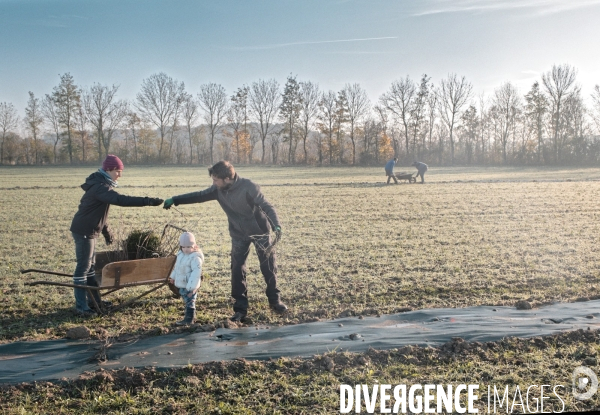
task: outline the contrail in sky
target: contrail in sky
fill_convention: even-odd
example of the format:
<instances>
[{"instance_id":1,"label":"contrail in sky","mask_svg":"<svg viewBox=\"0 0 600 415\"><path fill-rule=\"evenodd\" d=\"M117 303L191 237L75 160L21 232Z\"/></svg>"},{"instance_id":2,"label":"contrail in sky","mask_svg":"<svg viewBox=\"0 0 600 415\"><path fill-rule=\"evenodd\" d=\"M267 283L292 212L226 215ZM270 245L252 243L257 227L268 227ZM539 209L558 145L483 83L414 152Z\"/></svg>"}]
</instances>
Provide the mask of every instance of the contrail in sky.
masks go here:
<instances>
[{"instance_id":1,"label":"contrail in sky","mask_svg":"<svg viewBox=\"0 0 600 415\"><path fill-rule=\"evenodd\" d=\"M363 38L347 39L335 40L313 41L308 41L296 42L277 44L257 46L238 47L234 47L231 49L240 50L250 50L271 49L284 47L291 46L302 45L319 44L334 43L351 42L368 41L379 40L398 39L397 35L392 37L385 37Z\"/></svg>"},{"instance_id":2,"label":"contrail in sky","mask_svg":"<svg viewBox=\"0 0 600 415\"><path fill-rule=\"evenodd\" d=\"M455 0L451 2L444 0L429 2L430 8L413 14L413 16L420 16L445 13L470 12L489 12L507 10L522 10L527 9L535 11L539 14L551 14L600 4L600 0L522 0L518 1L500 0Z\"/></svg>"}]
</instances>

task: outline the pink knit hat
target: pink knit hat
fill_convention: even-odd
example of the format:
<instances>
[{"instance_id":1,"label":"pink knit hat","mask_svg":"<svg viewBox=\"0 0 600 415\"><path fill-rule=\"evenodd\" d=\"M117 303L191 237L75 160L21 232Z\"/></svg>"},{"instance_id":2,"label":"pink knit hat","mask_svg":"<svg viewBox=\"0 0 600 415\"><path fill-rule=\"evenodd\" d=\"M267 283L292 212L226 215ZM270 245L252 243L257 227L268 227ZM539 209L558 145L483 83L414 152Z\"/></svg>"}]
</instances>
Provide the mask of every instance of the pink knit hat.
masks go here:
<instances>
[{"instance_id":1,"label":"pink knit hat","mask_svg":"<svg viewBox=\"0 0 600 415\"><path fill-rule=\"evenodd\" d=\"M115 155L109 154L105 159L102 164L102 168L104 171L119 170L123 170L124 166L121 160Z\"/></svg>"},{"instance_id":2,"label":"pink knit hat","mask_svg":"<svg viewBox=\"0 0 600 415\"><path fill-rule=\"evenodd\" d=\"M189 232L186 232L182 233L179 239L180 246L188 246L197 247L195 238L193 234Z\"/></svg>"}]
</instances>

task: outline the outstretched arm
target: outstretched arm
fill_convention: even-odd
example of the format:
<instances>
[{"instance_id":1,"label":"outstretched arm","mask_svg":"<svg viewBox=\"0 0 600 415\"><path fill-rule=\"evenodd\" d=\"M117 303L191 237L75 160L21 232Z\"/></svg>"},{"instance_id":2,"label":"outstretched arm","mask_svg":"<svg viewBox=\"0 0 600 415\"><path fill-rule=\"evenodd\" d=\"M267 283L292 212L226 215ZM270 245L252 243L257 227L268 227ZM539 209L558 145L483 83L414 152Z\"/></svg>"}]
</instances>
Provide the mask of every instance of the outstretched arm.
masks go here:
<instances>
[{"instance_id":1,"label":"outstretched arm","mask_svg":"<svg viewBox=\"0 0 600 415\"><path fill-rule=\"evenodd\" d=\"M175 206L182 204L186 204L201 203L208 201L217 199L217 187L213 185L213 186L201 191L189 193L172 197L171 199ZM168 209L170 205L167 208L166 203L164 207Z\"/></svg>"},{"instance_id":2,"label":"outstretched arm","mask_svg":"<svg viewBox=\"0 0 600 415\"><path fill-rule=\"evenodd\" d=\"M100 185L95 194L95 197L99 200L107 204L125 207L133 207L150 206L148 205L157 206L162 203L162 199L145 197L129 196L119 194L118 192L103 185Z\"/></svg>"}]
</instances>

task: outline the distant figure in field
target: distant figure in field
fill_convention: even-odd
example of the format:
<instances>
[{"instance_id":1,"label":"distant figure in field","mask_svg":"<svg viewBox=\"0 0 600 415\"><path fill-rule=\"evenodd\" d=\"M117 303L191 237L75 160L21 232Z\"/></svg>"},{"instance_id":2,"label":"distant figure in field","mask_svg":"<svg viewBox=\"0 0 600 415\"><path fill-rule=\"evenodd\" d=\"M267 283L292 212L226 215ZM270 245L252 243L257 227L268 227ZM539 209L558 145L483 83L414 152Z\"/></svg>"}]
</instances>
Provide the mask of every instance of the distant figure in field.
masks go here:
<instances>
[{"instance_id":1,"label":"distant figure in field","mask_svg":"<svg viewBox=\"0 0 600 415\"><path fill-rule=\"evenodd\" d=\"M229 320L236 322L242 322L246 320L248 306L246 261L250 251L250 245L254 245L266 286L266 293L271 309L278 313L284 313L289 308L280 300L280 291L277 286L277 273L276 258L270 234L271 229L277 234L277 239L281 238L281 228L275 208L269 203L262 193L259 186L247 179L239 177L234 168L228 161L220 161L208 169L213 185L204 190L171 197L164 202L164 208L168 209L174 205L200 203L216 200L227 215L232 243L231 256L231 282L232 288L231 295L235 301L233 306L234 314Z\"/></svg>"},{"instance_id":2,"label":"distant figure in field","mask_svg":"<svg viewBox=\"0 0 600 415\"><path fill-rule=\"evenodd\" d=\"M128 196L117 193L114 189L125 167L119 157L109 154L103 162L102 167L90 175L81 186L84 192L70 228L75 244L75 250L77 262L73 277L73 285L84 286L98 286L95 277L95 254L96 238L102 233L107 245L111 244L114 238L109 226L107 218L111 204L126 207L159 206L164 201L159 198ZM83 316L89 316L97 314L90 306L95 301L99 306L100 296L96 290L92 290L93 299L88 297L86 288L74 288L74 292L76 307L76 313Z\"/></svg>"},{"instance_id":3,"label":"distant figure in field","mask_svg":"<svg viewBox=\"0 0 600 415\"><path fill-rule=\"evenodd\" d=\"M421 177L421 182L423 185L424 181L424 175L427 170L428 170L428 166L424 163L416 161L411 165L414 166L417 168L418 172L416 177Z\"/></svg>"},{"instance_id":4,"label":"distant figure in field","mask_svg":"<svg viewBox=\"0 0 600 415\"><path fill-rule=\"evenodd\" d=\"M399 158L395 157L394 158L388 161L385 166L385 170L387 178L387 184L391 183L389 182L392 177L394 181L397 185L398 181L395 176L393 171L398 159Z\"/></svg>"}]
</instances>

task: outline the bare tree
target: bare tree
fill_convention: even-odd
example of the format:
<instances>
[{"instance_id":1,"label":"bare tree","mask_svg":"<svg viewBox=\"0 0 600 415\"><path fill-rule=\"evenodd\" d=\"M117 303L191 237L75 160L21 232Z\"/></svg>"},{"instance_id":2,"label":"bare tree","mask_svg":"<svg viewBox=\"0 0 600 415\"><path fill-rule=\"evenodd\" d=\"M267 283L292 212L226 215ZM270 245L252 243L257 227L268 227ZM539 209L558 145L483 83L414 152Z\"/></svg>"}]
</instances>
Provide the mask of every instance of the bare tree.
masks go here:
<instances>
[{"instance_id":1,"label":"bare tree","mask_svg":"<svg viewBox=\"0 0 600 415\"><path fill-rule=\"evenodd\" d=\"M419 87L416 91L414 102L410 111L410 115L413 134L413 152L420 156L420 150L416 148L419 137L422 134L421 148L425 148L425 135L420 133L423 126L423 121L425 117L425 109L429 92L430 86L429 82L431 78L424 74L421 79Z\"/></svg>"},{"instance_id":2,"label":"bare tree","mask_svg":"<svg viewBox=\"0 0 600 415\"><path fill-rule=\"evenodd\" d=\"M14 129L18 126L18 117L17 112L12 103L1 102L0 105L0 131L2 140L0 144L0 164L4 164L4 160L5 142L9 134Z\"/></svg>"},{"instance_id":3,"label":"bare tree","mask_svg":"<svg viewBox=\"0 0 600 415\"><path fill-rule=\"evenodd\" d=\"M558 152L559 158L566 158L570 157L576 161L580 161L584 158L586 150L586 145L584 142L584 136L588 129L586 113L587 112L581 94L581 88L577 85L565 100L561 112L561 119L560 123L562 127L563 133L559 135L558 146Z\"/></svg>"},{"instance_id":4,"label":"bare tree","mask_svg":"<svg viewBox=\"0 0 600 415\"><path fill-rule=\"evenodd\" d=\"M440 114L442 119L448 128L451 151L451 163L454 164L454 155L455 145L453 133L456 122L460 119L460 113L470 97L472 92L472 85L468 82L464 76L460 80L456 74L450 74L447 79L442 80L440 85L439 92Z\"/></svg>"},{"instance_id":5,"label":"bare tree","mask_svg":"<svg viewBox=\"0 0 600 415\"><path fill-rule=\"evenodd\" d=\"M275 126L272 130L269 135L269 139L271 150L271 155L272 159L271 161L274 165L278 164L280 149L280 147L283 141L283 137L284 129L280 126Z\"/></svg>"},{"instance_id":6,"label":"bare tree","mask_svg":"<svg viewBox=\"0 0 600 415\"><path fill-rule=\"evenodd\" d=\"M41 107L40 99L35 97L33 92L29 91L29 98L25 112L25 119L24 119L26 130L28 130L33 140L33 148L35 164L39 164L40 161L38 153L39 146L38 139L40 139L41 131L44 120Z\"/></svg>"},{"instance_id":7,"label":"bare tree","mask_svg":"<svg viewBox=\"0 0 600 415\"><path fill-rule=\"evenodd\" d=\"M181 104L185 87L183 82L179 82L161 72L143 80L141 90L136 96L136 101L135 105L143 119L159 128L160 140L158 156L159 161L163 162L163 151L164 141L169 127L173 128L176 124L179 108Z\"/></svg>"},{"instance_id":8,"label":"bare tree","mask_svg":"<svg viewBox=\"0 0 600 415\"><path fill-rule=\"evenodd\" d=\"M184 93L182 116L185 122L188 136L189 152L190 152L189 161L191 165L193 162L193 145L192 141L193 136L192 132L194 123L196 122L199 116L199 111L198 104L191 94Z\"/></svg>"},{"instance_id":9,"label":"bare tree","mask_svg":"<svg viewBox=\"0 0 600 415\"><path fill-rule=\"evenodd\" d=\"M294 76L290 75L285 84L279 109L279 116L285 125L283 133L287 132L287 140L283 138L283 142L288 141L288 163L293 164L295 160L295 153L296 145L295 134L296 124L298 123L302 106L300 91L300 85Z\"/></svg>"},{"instance_id":10,"label":"bare tree","mask_svg":"<svg viewBox=\"0 0 600 415\"><path fill-rule=\"evenodd\" d=\"M483 92L478 95L479 113L479 123L478 140L481 144L480 151L480 160L482 163L485 161L486 153L486 144L489 138L489 127L488 129L489 121L487 105L487 100Z\"/></svg>"},{"instance_id":11,"label":"bare tree","mask_svg":"<svg viewBox=\"0 0 600 415\"><path fill-rule=\"evenodd\" d=\"M525 114L533 126L537 140L537 158L538 164L541 160L541 153L543 145L544 118L548 111L549 104L547 99L540 89L539 82L535 81L531 89L525 96L526 103L525 108Z\"/></svg>"},{"instance_id":12,"label":"bare tree","mask_svg":"<svg viewBox=\"0 0 600 415\"><path fill-rule=\"evenodd\" d=\"M344 150L345 146L343 141L344 131L343 129L344 125L348 120L348 101L345 89L338 92L336 100L335 123L336 144L337 144L339 150L338 154L340 164L343 164L344 160Z\"/></svg>"},{"instance_id":13,"label":"bare tree","mask_svg":"<svg viewBox=\"0 0 600 415\"><path fill-rule=\"evenodd\" d=\"M344 88L346 99L347 97L347 115L350 126L350 137L353 149L352 156L352 163L356 165L356 153L355 130L357 123L370 111L370 102L366 91L357 83L353 84L346 84Z\"/></svg>"},{"instance_id":14,"label":"bare tree","mask_svg":"<svg viewBox=\"0 0 600 415\"><path fill-rule=\"evenodd\" d=\"M262 147L261 163L265 163L265 142L267 137L271 131L273 123L277 116L281 98L279 91L279 84L275 79L268 80L260 80L252 84L249 97L250 111L256 119L258 123L260 136Z\"/></svg>"},{"instance_id":15,"label":"bare tree","mask_svg":"<svg viewBox=\"0 0 600 415\"><path fill-rule=\"evenodd\" d=\"M503 163L507 164L507 153L506 148L508 141L509 135L514 128L516 123L516 117L520 109L521 103L520 96L515 86L513 86L510 82L506 82L494 91L493 104L497 109L499 117L500 134L499 135L502 147Z\"/></svg>"},{"instance_id":16,"label":"bare tree","mask_svg":"<svg viewBox=\"0 0 600 415\"><path fill-rule=\"evenodd\" d=\"M250 162L250 155L247 154L249 145L248 120L248 100L249 88L246 86L241 86L231 98L231 103L228 114L228 121L233 131L236 150L236 158L237 164L241 162L243 158L242 154L246 155Z\"/></svg>"},{"instance_id":17,"label":"bare tree","mask_svg":"<svg viewBox=\"0 0 600 415\"><path fill-rule=\"evenodd\" d=\"M198 95L198 101L200 106L204 112L204 120L207 125L209 134L209 147L211 164L214 162L213 157L214 139L216 134L221 127L222 122L226 117L228 110L228 102L227 95L223 86L213 83L201 85Z\"/></svg>"},{"instance_id":18,"label":"bare tree","mask_svg":"<svg viewBox=\"0 0 600 415\"><path fill-rule=\"evenodd\" d=\"M600 87L599 85L595 85L592 95L593 107L593 111L592 116L597 128L597 129L600 134Z\"/></svg>"},{"instance_id":19,"label":"bare tree","mask_svg":"<svg viewBox=\"0 0 600 415\"><path fill-rule=\"evenodd\" d=\"M410 117L413 106L416 93L416 87L413 81L407 76L406 78L399 81L394 81L391 86L389 91L383 94L380 99L381 104L397 117L402 123L404 128L405 146L407 156L410 156L409 141Z\"/></svg>"},{"instance_id":20,"label":"bare tree","mask_svg":"<svg viewBox=\"0 0 600 415\"><path fill-rule=\"evenodd\" d=\"M542 81L551 101L552 107L553 145L553 154L555 163L559 161L559 136L561 133L561 110L565 100L573 93L576 76L576 70L567 63L562 65L554 65L550 71L542 75Z\"/></svg>"},{"instance_id":21,"label":"bare tree","mask_svg":"<svg viewBox=\"0 0 600 415\"><path fill-rule=\"evenodd\" d=\"M138 152L139 132L141 129L141 120L138 115L134 111L129 111L125 118L126 130L126 135L130 134L133 144L133 148L134 162L137 163L138 161Z\"/></svg>"},{"instance_id":22,"label":"bare tree","mask_svg":"<svg viewBox=\"0 0 600 415\"><path fill-rule=\"evenodd\" d=\"M81 93L79 89L75 84L72 76L70 73L66 73L60 76L60 82L58 86L53 89L52 97L55 101L58 110L59 120L64 129L66 134L67 148L70 163L73 164L73 142L71 132L73 128L73 124L77 108L80 104Z\"/></svg>"},{"instance_id":23,"label":"bare tree","mask_svg":"<svg viewBox=\"0 0 600 415\"><path fill-rule=\"evenodd\" d=\"M367 116L363 117L359 127L357 129L357 134L362 133L363 150L359 159L360 163L370 164L373 160L377 161L378 157L377 154L379 150L379 135L382 129L382 127L380 123L376 121L374 114L369 113Z\"/></svg>"},{"instance_id":24,"label":"bare tree","mask_svg":"<svg viewBox=\"0 0 600 415\"><path fill-rule=\"evenodd\" d=\"M333 150L334 146L333 139L336 122L337 99L335 91L330 90L327 92L322 94L319 103L318 127L321 132L327 136L327 147L329 159L329 164L333 165Z\"/></svg>"},{"instance_id":25,"label":"bare tree","mask_svg":"<svg viewBox=\"0 0 600 415\"><path fill-rule=\"evenodd\" d=\"M59 111L56 102L52 96L46 94L42 102L42 112L46 121L50 126L54 134L53 145L53 163L57 163L57 146L60 140L60 120Z\"/></svg>"},{"instance_id":26,"label":"bare tree","mask_svg":"<svg viewBox=\"0 0 600 415\"><path fill-rule=\"evenodd\" d=\"M380 105L375 105L374 109L375 113L379 119L379 123L381 127L382 138L385 138L387 141L388 136L389 118L389 112L383 105L379 104ZM375 160L378 164L380 149L379 140L376 140L375 145L376 145L375 154ZM392 138L391 142L394 153L394 157L396 157L398 153L398 144L396 140Z\"/></svg>"},{"instance_id":27,"label":"bare tree","mask_svg":"<svg viewBox=\"0 0 600 415\"><path fill-rule=\"evenodd\" d=\"M89 124L87 116L84 105L77 105L74 116L74 121L73 123L75 132L79 135L81 141L82 161L84 164L87 160L87 155L86 150L88 146L88 128Z\"/></svg>"},{"instance_id":28,"label":"bare tree","mask_svg":"<svg viewBox=\"0 0 600 415\"><path fill-rule=\"evenodd\" d=\"M428 148L431 150L433 146L432 137L435 124L437 119L436 115L438 111L438 94L436 90L431 90L429 95L427 97L427 101L428 117L427 124Z\"/></svg>"},{"instance_id":29,"label":"bare tree","mask_svg":"<svg viewBox=\"0 0 600 415\"><path fill-rule=\"evenodd\" d=\"M472 162L474 150L474 144L477 140L479 125L479 119L475 105L470 105L463 113L461 118L462 120L462 133L465 149L466 162L470 165Z\"/></svg>"},{"instance_id":30,"label":"bare tree","mask_svg":"<svg viewBox=\"0 0 600 415\"><path fill-rule=\"evenodd\" d=\"M300 83L300 91L299 91L301 102L300 120L301 126L301 135L303 143L304 159L304 164L308 163L307 139L310 131L314 129L314 125L319 109L319 105L320 93L318 85L309 81Z\"/></svg>"},{"instance_id":31,"label":"bare tree","mask_svg":"<svg viewBox=\"0 0 600 415\"><path fill-rule=\"evenodd\" d=\"M119 86L113 84L111 87L99 84L95 84L88 90L84 92L84 105L87 118L91 124L95 127L98 143L98 159L100 163L104 156L108 155L112 139L114 133L121 125L128 113L128 106L125 101L116 99L116 94L118 90Z\"/></svg>"}]
</instances>

